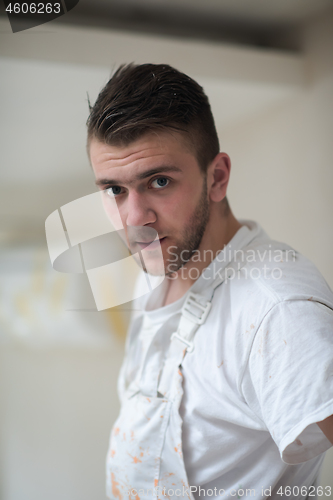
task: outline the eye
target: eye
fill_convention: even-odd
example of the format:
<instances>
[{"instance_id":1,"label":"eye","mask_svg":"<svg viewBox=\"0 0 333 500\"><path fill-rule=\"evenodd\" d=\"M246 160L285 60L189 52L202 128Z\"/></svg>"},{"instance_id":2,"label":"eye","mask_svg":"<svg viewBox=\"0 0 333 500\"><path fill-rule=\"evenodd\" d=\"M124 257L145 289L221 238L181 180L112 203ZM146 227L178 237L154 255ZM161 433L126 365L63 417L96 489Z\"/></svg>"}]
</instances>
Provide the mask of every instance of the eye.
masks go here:
<instances>
[{"instance_id":1,"label":"eye","mask_svg":"<svg viewBox=\"0 0 333 500\"><path fill-rule=\"evenodd\" d=\"M156 179L155 179L151 182L151 186L154 188L162 188L168 185L170 180L165 177L160 177Z\"/></svg>"},{"instance_id":2,"label":"eye","mask_svg":"<svg viewBox=\"0 0 333 500\"><path fill-rule=\"evenodd\" d=\"M122 190L123 189L119 186L113 186L105 190L106 194L107 194L111 197L117 196L117 195L121 194Z\"/></svg>"}]
</instances>

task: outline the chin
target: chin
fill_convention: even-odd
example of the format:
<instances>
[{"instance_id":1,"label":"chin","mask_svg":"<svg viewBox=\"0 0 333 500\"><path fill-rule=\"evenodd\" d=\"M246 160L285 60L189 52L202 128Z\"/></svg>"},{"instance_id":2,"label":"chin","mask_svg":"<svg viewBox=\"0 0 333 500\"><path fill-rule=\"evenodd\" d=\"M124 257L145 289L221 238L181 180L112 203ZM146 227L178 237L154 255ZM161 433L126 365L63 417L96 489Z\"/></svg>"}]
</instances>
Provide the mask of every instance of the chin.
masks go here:
<instances>
[{"instance_id":1,"label":"chin","mask_svg":"<svg viewBox=\"0 0 333 500\"><path fill-rule=\"evenodd\" d=\"M142 249L140 253L140 267L142 267L145 272L153 276L165 276L166 272L166 260L164 257L161 247L155 249L151 249L150 250L148 246L147 249Z\"/></svg>"},{"instance_id":2,"label":"chin","mask_svg":"<svg viewBox=\"0 0 333 500\"><path fill-rule=\"evenodd\" d=\"M145 265L143 266L143 270L148 274L154 276L165 276L166 274L166 268L164 264L165 263L158 260L156 261L145 259Z\"/></svg>"}]
</instances>

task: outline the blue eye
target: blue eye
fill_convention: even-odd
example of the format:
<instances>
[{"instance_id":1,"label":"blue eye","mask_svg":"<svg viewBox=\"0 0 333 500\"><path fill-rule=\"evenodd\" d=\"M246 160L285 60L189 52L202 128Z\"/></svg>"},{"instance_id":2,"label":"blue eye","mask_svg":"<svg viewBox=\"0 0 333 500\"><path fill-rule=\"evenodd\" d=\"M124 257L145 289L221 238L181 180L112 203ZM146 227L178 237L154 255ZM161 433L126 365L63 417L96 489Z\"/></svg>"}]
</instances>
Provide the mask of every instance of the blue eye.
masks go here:
<instances>
[{"instance_id":1,"label":"blue eye","mask_svg":"<svg viewBox=\"0 0 333 500\"><path fill-rule=\"evenodd\" d=\"M168 179L164 177L160 177L152 181L151 186L155 188L162 188L168 185L169 181ZM154 184L155 182L155 186Z\"/></svg>"},{"instance_id":2,"label":"blue eye","mask_svg":"<svg viewBox=\"0 0 333 500\"><path fill-rule=\"evenodd\" d=\"M110 196L116 196L120 194L121 194L121 189L123 189L119 186L113 186L107 189L106 188L106 193Z\"/></svg>"}]
</instances>

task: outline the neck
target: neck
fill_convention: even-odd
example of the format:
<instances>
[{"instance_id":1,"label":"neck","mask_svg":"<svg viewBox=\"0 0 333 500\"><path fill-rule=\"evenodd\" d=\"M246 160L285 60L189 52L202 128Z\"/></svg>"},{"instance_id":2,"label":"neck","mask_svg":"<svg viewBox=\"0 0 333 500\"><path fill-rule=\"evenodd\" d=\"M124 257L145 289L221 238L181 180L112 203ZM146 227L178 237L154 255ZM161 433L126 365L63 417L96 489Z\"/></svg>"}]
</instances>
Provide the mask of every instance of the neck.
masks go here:
<instances>
[{"instance_id":1,"label":"neck","mask_svg":"<svg viewBox=\"0 0 333 500\"><path fill-rule=\"evenodd\" d=\"M181 298L189 289L198 278L206 267L213 261L218 252L222 250L230 241L239 229L241 225L231 212L223 216L216 210L211 212L210 218L200 245L198 249L192 257L193 258L175 273L167 278L169 282L164 304L167 305Z\"/></svg>"}]
</instances>

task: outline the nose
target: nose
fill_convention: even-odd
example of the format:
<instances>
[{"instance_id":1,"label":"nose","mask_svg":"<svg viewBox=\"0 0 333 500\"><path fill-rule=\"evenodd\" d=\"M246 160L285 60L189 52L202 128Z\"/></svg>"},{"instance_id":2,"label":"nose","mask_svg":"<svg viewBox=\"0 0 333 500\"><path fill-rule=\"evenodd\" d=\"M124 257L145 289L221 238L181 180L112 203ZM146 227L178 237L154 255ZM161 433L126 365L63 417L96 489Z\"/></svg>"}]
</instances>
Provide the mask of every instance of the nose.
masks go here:
<instances>
[{"instance_id":1,"label":"nose","mask_svg":"<svg viewBox=\"0 0 333 500\"><path fill-rule=\"evenodd\" d=\"M127 194L126 207L125 221L127 226L144 226L156 222L156 215L153 209L148 206L148 201L145 195L133 190Z\"/></svg>"}]
</instances>

